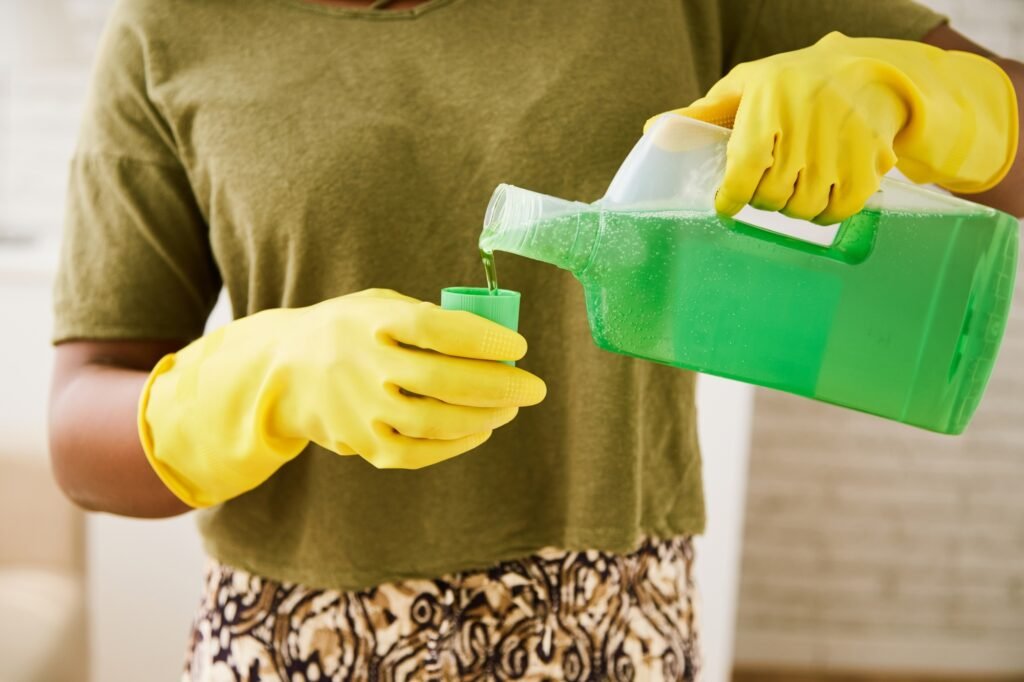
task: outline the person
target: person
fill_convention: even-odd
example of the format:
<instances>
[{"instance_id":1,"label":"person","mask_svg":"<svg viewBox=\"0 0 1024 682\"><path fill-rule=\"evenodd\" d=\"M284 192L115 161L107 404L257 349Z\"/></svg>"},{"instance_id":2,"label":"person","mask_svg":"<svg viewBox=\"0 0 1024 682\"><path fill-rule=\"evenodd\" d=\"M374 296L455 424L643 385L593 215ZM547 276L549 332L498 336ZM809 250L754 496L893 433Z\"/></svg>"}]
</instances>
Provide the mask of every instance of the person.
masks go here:
<instances>
[{"instance_id":1,"label":"person","mask_svg":"<svg viewBox=\"0 0 1024 682\"><path fill-rule=\"evenodd\" d=\"M944 17L908 0L845 3L810 0L507 3L496 0L255 0L119 0L105 33L71 173L67 220L55 296L57 357L51 408L51 447L56 475L67 496L86 509L137 517L167 517L194 509L210 560L182 677L191 680L696 679L700 666L691 539L704 528L704 513L691 373L602 352L589 339L582 292L568 273L523 259L501 260L501 280L523 293L521 335L474 316L429 304L444 286L483 282L476 242L487 197L500 181L586 202L599 197L649 117L697 99L683 114L735 125L717 208L726 214L747 203L824 223L854 213L890 167L1018 214L1024 213L1016 138L1023 65L990 54L949 28ZM237 319L205 335L203 326L223 286Z\"/></svg>"}]
</instances>

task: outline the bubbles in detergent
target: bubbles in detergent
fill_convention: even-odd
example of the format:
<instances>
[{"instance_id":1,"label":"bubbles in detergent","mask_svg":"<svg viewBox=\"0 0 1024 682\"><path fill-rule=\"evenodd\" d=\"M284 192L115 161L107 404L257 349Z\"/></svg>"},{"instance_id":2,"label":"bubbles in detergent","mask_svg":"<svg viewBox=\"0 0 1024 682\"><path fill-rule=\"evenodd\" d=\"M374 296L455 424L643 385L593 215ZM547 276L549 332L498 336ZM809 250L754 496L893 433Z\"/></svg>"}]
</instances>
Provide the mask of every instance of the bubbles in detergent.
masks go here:
<instances>
[{"instance_id":1,"label":"bubbles in detergent","mask_svg":"<svg viewBox=\"0 0 1024 682\"><path fill-rule=\"evenodd\" d=\"M985 213L931 213L866 210L845 222L833 246L822 246L720 217L711 212L619 212L590 207L579 212L537 221L493 247L571 269L584 286L593 338L606 350L755 383L878 414L944 432L961 429L985 383L1006 317L1016 254L1016 223Z\"/></svg>"}]
</instances>

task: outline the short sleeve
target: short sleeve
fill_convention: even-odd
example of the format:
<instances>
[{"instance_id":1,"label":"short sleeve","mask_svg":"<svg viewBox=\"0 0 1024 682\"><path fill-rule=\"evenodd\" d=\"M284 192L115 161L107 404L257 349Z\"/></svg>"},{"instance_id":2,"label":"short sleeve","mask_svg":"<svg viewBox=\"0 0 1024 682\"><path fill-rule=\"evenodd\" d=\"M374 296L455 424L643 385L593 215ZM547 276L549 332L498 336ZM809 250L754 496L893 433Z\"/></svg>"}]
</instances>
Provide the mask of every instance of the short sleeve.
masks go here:
<instances>
[{"instance_id":1,"label":"short sleeve","mask_svg":"<svg viewBox=\"0 0 1024 682\"><path fill-rule=\"evenodd\" d=\"M151 39L146 33L143 4L132 0L120 1L103 36L71 168L61 254L54 292L55 319L54 342L76 339L191 339L201 335L222 283L210 250L207 226L175 148L172 128L149 96L150 83L146 49Z\"/></svg>"},{"instance_id":2,"label":"short sleeve","mask_svg":"<svg viewBox=\"0 0 1024 682\"><path fill-rule=\"evenodd\" d=\"M918 40L934 28L946 22L946 17L912 0L862 0L855 2L839 0L723 0L722 12L726 71L739 63L809 46L832 31L839 31L851 37L873 37Z\"/></svg>"}]
</instances>

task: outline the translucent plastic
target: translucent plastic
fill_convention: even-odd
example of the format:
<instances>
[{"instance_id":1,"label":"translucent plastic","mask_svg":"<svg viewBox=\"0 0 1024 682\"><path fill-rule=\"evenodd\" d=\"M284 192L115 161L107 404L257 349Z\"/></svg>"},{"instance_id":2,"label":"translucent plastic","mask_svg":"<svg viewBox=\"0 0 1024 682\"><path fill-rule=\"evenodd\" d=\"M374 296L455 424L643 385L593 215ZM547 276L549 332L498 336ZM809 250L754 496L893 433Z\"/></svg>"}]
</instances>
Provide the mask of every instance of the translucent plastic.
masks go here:
<instances>
[{"instance_id":1,"label":"translucent plastic","mask_svg":"<svg viewBox=\"0 0 1024 682\"><path fill-rule=\"evenodd\" d=\"M782 390L875 414L942 433L959 433L966 427L984 392L1005 326L1016 267L1018 224L1010 215L889 179L863 212L841 223L831 244L822 245L715 215L710 206L722 169L727 132L699 123L689 143L679 127L693 124L672 122L672 136L659 142L656 130L639 143L603 199L591 205L561 200L502 184L491 200L480 241L480 249L505 251L548 262L572 271L584 286L592 335L598 346L611 351ZM646 182L645 166L659 169L651 182Z\"/></svg>"}]
</instances>

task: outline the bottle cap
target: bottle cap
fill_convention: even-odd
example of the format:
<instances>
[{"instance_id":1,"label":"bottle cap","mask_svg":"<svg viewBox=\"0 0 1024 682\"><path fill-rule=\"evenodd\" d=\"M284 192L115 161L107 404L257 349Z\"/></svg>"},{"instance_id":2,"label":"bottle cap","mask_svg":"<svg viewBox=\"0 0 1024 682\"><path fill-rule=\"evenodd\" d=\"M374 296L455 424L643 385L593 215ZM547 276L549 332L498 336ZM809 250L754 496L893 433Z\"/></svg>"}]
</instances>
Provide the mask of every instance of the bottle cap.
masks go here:
<instances>
[{"instance_id":1,"label":"bottle cap","mask_svg":"<svg viewBox=\"0 0 1024 682\"><path fill-rule=\"evenodd\" d=\"M519 305L521 296L519 292L499 288L493 295L487 287L449 287L442 290L441 297L441 308L449 310L459 310L471 312L510 329L518 332ZM514 365L513 361L504 363Z\"/></svg>"}]
</instances>

